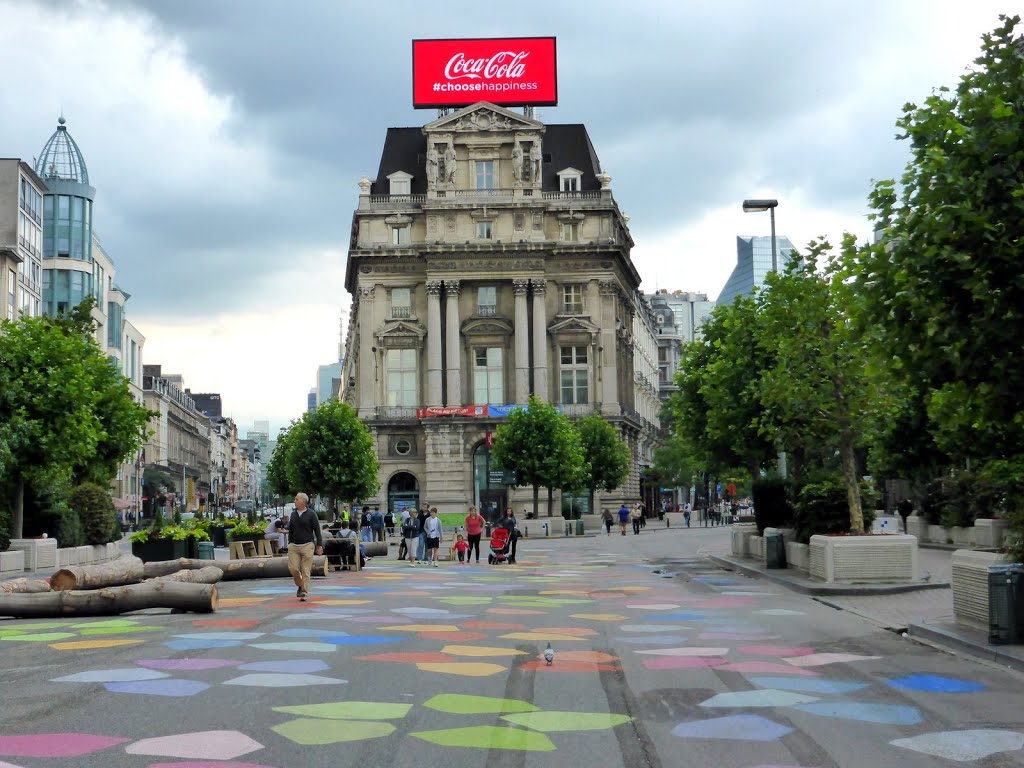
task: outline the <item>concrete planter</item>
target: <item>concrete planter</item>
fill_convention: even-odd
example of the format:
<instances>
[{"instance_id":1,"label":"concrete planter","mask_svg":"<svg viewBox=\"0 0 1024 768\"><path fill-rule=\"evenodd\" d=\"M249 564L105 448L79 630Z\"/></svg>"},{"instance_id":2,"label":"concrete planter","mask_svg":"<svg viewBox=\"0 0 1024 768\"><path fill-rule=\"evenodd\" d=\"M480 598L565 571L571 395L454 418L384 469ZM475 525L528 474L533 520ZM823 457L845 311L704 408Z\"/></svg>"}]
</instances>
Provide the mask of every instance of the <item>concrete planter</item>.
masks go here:
<instances>
[{"instance_id":1,"label":"concrete planter","mask_svg":"<svg viewBox=\"0 0 1024 768\"><path fill-rule=\"evenodd\" d=\"M39 571L57 568L57 552L58 544L57 539L12 539L9 549L24 551L25 571Z\"/></svg>"},{"instance_id":2,"label":"concrete planter","mask_svg":"<svg viewBox=\"0 0 1024 768\"><path fill-rule=\"evenodd\" d=\"M901 534L876 536L834 536L816 535L811 537L810 546L809 575L831 583L876 583L913 582L918 579L917 537Z\"/></svg>"},{"instance_id":3,"label":"concrete planter","mask_svg":"<svg viewBox=\"0 0 1024 768\"><path fill-rule=\"evenodd\" d=\"M981 548L1000 548L1003 544L1004 537L1008 526L1007 520L992 518L980 518L975 520L974 529L974 546Z\"/></svg>"},{"instance_id":4,"label":"concrete planter","mask_svg":"<svg viewBox=\"0 0 1024 768\"><path fill-rule=\"evenodd\" d=\"M738 524L734 524L731 529L731 550L733 555L739 557L746 557L750 555L749 544L749 536L756 535L757 529L756 524L748 523L742 523Z\"/></svg>"},{"instance_id":5,"label":"concrete planter","mask_svg":"<svg viewBox=\"0 0 1024 768\"><path fill-rule=\"evenodd\" d=\"M85 545L77 547L78 552L79 564L91 564L93 555L93 548L88 545Z\"/></svg>"},{"instance_id":6,"label":"concrete planter","mask_svg":"<svg viewBox=\"0 0 1024 768\"><path fill-rule=\"evenodd\" d=\"M807 573L809 570L810 557L808 545L793 541L786 541L786 549L787 563L789 567Z\"/></svg>"},{"instance_id":7,"label":"concrete planter","mask_svg":"<svg viewBox=\"0 0 1024 768\"><path fill-rule=\"evenodd\" d=\"M1004 554L990 551L970 550L956 550L952 556L952 584L954 615L957 622L988 632L989 628L989 599L988 570L990 566L1004 564L1010 562Z\"/></svg>"},{"instance_id":8,"label":"concrete planter","mask_svg":"<svg viewBox=\"0 0 1024 768\"><path fill-rule=\"evenodd\" d=\"M25 571L25 552L22 550L11 550L7 551L0 551L0 575L5 576L19 575Z\"/></svg>"},{"instance_id":9,"label":"concrete planter","mask_svg":"<svg viewBox=\"0 0 1024 768\"><path fill-rule=\"evenodd\" d=\"M928 526L924 517L916 515L911 515L907 520L907 533L916 537L921 542L928 542Z\"/></svg>"},{"instance_id":10,"label":"concrete planter","mask_svg":"<svg viewBox=\"0 0 1024 768\"><path fill-rule=\"evenodd\" d=\"M947 533L946 529L939 525L927 525L926 530L926 537L929 542L945 544L949 543L947 539L951 538Z\"/></svg>"},{"instance_id":11,"label":"concrete planter","mask_svg":"<svg viewBox=\"0 0 1024 768\"><path fill-rule=\"evenodd\" d=\"M765 549L763 537L755 534L749 536L748 540L749 556L764 563L765 557Z\"/></svg>"}]
</instances>

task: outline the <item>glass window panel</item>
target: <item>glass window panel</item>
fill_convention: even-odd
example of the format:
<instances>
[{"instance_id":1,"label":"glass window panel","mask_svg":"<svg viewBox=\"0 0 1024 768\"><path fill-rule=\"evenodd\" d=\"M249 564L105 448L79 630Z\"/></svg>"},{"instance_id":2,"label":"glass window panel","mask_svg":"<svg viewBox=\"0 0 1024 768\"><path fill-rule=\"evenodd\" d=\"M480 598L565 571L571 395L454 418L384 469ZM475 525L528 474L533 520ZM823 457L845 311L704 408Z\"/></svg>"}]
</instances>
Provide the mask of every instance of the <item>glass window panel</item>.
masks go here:
<instances>
[{"instance_id":1,"label":"glass window panel","mask_svg":"<svg viewBox=\"0 0 1024 768\"><path fill-rule=\"evenodd\" d=\"M476 189L494 189L494 161L491 160L475 161Z\"/></svg>"},{"instance_id":2,"label":"glass window panel","mask_svg":"<svg viewBox=\"0 0 1024 768\"><path fill-rule=\"evenodd\" d=\"M66 195L58 195L58 218L65 221L69 219L70 213L70 198Z\"/></svg>"}]
</instances>

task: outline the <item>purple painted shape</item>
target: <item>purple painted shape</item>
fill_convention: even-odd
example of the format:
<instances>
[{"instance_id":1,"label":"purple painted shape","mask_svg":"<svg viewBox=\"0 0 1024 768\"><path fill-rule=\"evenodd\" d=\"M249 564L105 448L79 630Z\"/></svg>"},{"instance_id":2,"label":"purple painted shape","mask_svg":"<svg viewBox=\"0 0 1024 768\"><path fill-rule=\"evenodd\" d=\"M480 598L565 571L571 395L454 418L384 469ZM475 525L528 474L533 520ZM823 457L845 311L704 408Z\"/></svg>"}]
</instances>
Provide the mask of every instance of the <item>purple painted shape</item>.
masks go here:
<instances>
[{"instance_id":1,"label":"purple painted shape","mask_svg":"<svg viewBox=\"0 0 1024 768\"><path fill-rule=\"evenodd\" d=\"M792 729L757 715L734 715L719 718L681 723L671 731L674 736L685 738L727 739L741 741L774 741L790 733Z\"/></svg>"},{"instance_id":2,"label":"purple painted shape","mask_svg":"<svg viewBox=\"0 0 1024 768\"><path fill-rule=\"evenodd\" d=\"M75 757L88 754L130 741L130 739L78 733L64 733L62 734L41 734L6 736L0 736L0 755L26 757Z\"/></svg>"},{"instance_id":3,"label":"purple painted shape","mask_svg":"<svg viewBox=\"0 0 1024 768\"><path fill-rule=\"evenodd\" d=\"M240 660L204 658L187 658L185 659L143 659L134 661L137 665L151 669L164 670L175 670L200 671L240 665Z\"/></svg>"},{"instance_id":4,"label":"purple painted shape","mask_svg":"<svg viewBox=\"0 0 1024 768\"><path fill-rule=\"evenodd\" d=\"M240 671L275 673L285 673L308 674L329 670L331 666L319 659L302 659L284 660L255 662L242 664L239 668Z\"/></svg>"},{"instance_id":5,"label":"purple painted shape","mask_svg":"<svg viewBox=\"0 0 1024 768\"><path fill-rule=\"evenodd\" d=\"M787 665L773 662L753 661L745 661L723 665L720 669L724 671L733 671L751 674L794 674L808 676L817 676L817 673L804 668L794 668Z\"/></svg>"},{"instance_id":6,"label":"purple painted shape","mask_svg":"<svg viewBox=\"0 0 1024 768\"><path fill-rule=\"evenodd\" d=\"M164 680L108 683L104 687L110 692L143 694L174 697L186 697L195 695L209 688L209 684L198 681L182 679L168 679Z\"/></svg>"},{"instance_id":7,"label":"purple painted shape","mask_svg":"<svg viewBox=\"0 0 1024 768\"><path fill-rule=\"evenodd\" d=\"M645 668L652 670L709 667L719 667L725 664L724 660L717 658L695 657L661 657L643 661Z\"/></svg>"},{"instance_id":8,"label":"purple painted shape","mask_svg":"<svg viewBox=\"0 0 1024 768\"><path fill-rule=\"evenodd\" d=\"M384 625L385 624L405 624L409 623L409 618L400 618L393 616L357 616L348 620L352 622L369 623Z\"/></svg>"}]
</instances>

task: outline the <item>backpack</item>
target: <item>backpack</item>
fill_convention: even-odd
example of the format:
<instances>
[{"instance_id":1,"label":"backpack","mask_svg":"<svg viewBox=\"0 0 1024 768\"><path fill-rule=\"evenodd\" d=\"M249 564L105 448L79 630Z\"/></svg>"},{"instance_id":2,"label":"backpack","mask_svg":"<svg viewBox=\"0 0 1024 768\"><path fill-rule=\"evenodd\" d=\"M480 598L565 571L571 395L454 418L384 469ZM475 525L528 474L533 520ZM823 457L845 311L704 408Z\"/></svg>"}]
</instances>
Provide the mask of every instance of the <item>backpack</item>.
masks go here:
<instances>
[{"instance_id":1,"label":"backpack","mask_svg":"<svg viewBox=\"0 0 1024 768\"><path fill-rule=\"evenodd\" d=\"M414 518L410 517L402 526L401 532L403 538L415 538L418 536L419 530Z\"/></svg>"}]
</instances>

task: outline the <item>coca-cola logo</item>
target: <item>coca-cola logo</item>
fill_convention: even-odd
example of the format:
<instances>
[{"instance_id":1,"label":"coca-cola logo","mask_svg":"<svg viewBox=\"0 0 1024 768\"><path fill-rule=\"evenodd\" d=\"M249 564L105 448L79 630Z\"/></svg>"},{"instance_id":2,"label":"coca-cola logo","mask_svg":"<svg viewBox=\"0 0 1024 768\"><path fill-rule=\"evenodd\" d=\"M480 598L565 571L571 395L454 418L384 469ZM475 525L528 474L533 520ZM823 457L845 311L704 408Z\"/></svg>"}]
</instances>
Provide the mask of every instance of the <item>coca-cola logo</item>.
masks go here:
<instances>
[{"instance_id":1,"label":"coca-cola logo","mask_svg":"<svg viewBox=\"0 0 1024 768\"><path fill-rule=\"evenodd\" d=\"M495 54L489 58L467 58L464 53L460 52L451 57L445 66L444 73L449 80L466 78L473 79L480 79L485 77L489 79L514 79L522 77L525 72L525 66L524 61L530 53L523 51L517 52L503 51Z\"/></svg>"}]
</instances>

